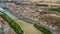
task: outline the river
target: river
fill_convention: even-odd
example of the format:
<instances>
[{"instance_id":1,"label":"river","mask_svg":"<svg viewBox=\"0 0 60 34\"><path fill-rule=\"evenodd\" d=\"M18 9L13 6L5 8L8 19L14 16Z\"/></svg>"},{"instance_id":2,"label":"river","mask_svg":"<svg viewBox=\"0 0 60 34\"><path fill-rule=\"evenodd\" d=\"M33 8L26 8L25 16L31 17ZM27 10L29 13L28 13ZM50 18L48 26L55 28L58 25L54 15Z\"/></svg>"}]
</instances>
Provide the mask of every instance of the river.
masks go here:
<instances>
[{"instance_id":1,"label":"river","mask_svg":"<svg viewBox=\"0 0 60 34\"><path fill-rule=\"evenodd\" d=\"M0 11L4 12L5 13L18 23L22 28L24 32L24 34L43 34L43 33L36 29L33 25L33 24L28 23L20 19L19 19L16 17L11 13L7 10L5 10L0 7Z\"/></svg>"}]
</instances>

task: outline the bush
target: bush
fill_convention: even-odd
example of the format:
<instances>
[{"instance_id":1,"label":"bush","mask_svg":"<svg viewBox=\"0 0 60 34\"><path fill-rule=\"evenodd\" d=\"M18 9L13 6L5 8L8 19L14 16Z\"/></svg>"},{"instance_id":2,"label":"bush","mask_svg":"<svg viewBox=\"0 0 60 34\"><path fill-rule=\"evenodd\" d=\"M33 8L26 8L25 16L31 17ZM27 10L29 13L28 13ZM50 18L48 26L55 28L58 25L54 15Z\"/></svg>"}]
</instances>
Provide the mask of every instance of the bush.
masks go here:
<instances>
[{"instance_id":1,"label":"bush","mask_svg":"<svg viewBox=\"0 0 60 34\"><path fill-rule=\"evenodd\" d=\"M54 11L60 12L60 7L56 8L51 7L50 9L49 7L49 10Z\"/></svg>"},{"instance_id":2,"label":"bush","mask_svg":"<svg viewBox=\"0 0 60 34\"><path fill-rule=\"evenodd\" d=\"M39 26L36 24L34 24L35 29L36 28L44 34L53 34L51 32L43 27Z\"/></svg>"},{"instance_id":3,"label":"bush","mask_svg":"<svg viewBox=\"0 0 60 34\"><path fill-rule=\"evenodd\" d=\"M36 6L43 6L48 7L48 5L44 4L36 4Z\"/></svg>"}]
</instances>

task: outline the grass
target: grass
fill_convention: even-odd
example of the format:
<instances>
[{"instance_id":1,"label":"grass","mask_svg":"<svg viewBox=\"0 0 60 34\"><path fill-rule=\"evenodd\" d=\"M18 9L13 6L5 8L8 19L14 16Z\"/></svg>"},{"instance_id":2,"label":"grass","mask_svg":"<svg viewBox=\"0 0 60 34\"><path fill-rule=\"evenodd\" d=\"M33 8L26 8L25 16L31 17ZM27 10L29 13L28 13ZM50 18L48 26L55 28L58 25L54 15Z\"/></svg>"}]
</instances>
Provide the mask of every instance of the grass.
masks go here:
<instances>
[{"instance_id":1,"label":"grass","mask_svg":"<svg viewBox=\"0 0 60 34\"><path fill-rule=\"evenodd\" d=\"M60 12L60 7L56 8L51 7L51 8L48 9L51 11L55 11Z\"/></svg>"},{"instance_id":2,"label":"grass","mask_svg":"<svg viewBox=\"0 0 60 34\"><path fill-rule=\"evenodd\" d=\"M52 34L49 30L44 28L44 27L39 26L36 24L33 25L33 26L44 34Z\"/></svg>"},{"instance_id":3,"label":"grass","mask_svg":"<svg viewBox=\"0 0 60 34\"><path fill-rule=\"evenodd\" d=\"M0 15L4 20L8 22L9 26L14 29L14 31L18 34L24 34L22 29L21 28L19 24L18 24L7 15L6 14L2 12L2 14L0 14Z\"/></svg>"},{"instance_id":4,"label":"grass","mask_svg":"<svg viewBox=\"0 0 60 34\"><path fill-rule=\"evenodd\" d=\"M48 7L48 5L44 4L36 4L36 6L41 6Z\"/></svg>"}]
</instances>

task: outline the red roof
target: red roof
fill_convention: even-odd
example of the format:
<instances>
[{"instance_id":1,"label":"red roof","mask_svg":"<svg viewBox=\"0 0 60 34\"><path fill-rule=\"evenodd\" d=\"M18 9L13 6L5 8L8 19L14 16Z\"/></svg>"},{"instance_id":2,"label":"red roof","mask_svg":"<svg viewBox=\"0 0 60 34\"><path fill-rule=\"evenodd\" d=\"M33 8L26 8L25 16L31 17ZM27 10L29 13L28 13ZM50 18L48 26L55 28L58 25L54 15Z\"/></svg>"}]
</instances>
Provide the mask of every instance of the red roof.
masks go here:
<instances>
[{"instance_id":1,"label":"red roof","mask_svg":"<svg viewBox=\"0 0 60 34\"><path fill-rule=\"evenodd\" d=\"M0 21L1 22L2 22L1 18Z\"/></svg>"},{"instance_id":2,"label":"red roof","mask_svg":"<svg viewBox=\"0 0 60 34\"><path fill-rule=\"evenodd\" d=\"M4 25L4 19L3 21L1 17L0 19L0 23L3 23Z\"/></svg>"},{"instance_id":3,"label":"red roof","mask_svg":"<svg viewBox=\"0 0 60 34\"><path fill-rule=\"evenodd\" d=\"M0 16L0 22L2 22L2 18Z\"/></svg>"}]
</instances>

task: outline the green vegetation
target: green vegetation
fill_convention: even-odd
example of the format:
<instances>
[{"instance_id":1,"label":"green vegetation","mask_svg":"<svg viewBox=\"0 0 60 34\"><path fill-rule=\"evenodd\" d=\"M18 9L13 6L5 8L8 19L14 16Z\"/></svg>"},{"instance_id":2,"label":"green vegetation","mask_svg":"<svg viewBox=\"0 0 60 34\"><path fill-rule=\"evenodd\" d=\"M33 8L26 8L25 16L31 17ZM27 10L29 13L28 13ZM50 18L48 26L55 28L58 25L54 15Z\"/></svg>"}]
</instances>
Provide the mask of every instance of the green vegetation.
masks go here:
<instances>
[{"instance_id":1,"label":"green vegetation","mask_svg":"<svg viewBox=\"0 0 60 34\"><path fill-rule=\"evenodd\" d=\"M14 3L17 5L21 5L23 3Z\"/></svg>"},{"instance_id":2,"label":"green vegetation","mask_svg":"<svg viewBox=\"0 0 60 34\"><path fill-rule=\"evenodd\" d=\"M56 21L58 22L52 23L55 25L59 27L60 27L60 21Z\"/></svg>"},{"instance_id":3,"label":"green vegetation","mask_svg":"<svg viewBox=\"0 0 60 34\"><path fill-rule=\"evenodd\" d=\"M51 8L49 8L49 10L54 11L60 12L60 7L57 7L51 6Z\"/></svg>"},{"instance_id":4,"label":"green vegetation","mask_svg":"<svg viewBox=\"0 0 60 34\"><path fill-rule=\"evenodd\" d=\"M44 4L36 4L36 6L43 6L48 7L48 5Z\"/></svg>"},{"instance_id":5,"label":"green vegetation","mask_svg":"<svg viewBox=\"0 0 60 34\"><path fill-rule=\"evenodd\" d=\"M47 12L43 11L39 13L42 14L40 15L47 14Z\"/></svg>"},{"instance_id":6,"label":"green vegetation","mask_svg":"<svg viewBox=\"0 0 60 34\"><path fill-rule=\"evenodd\" d=\"M4 13L2 14L0 14L1 17L6 21L7 21L10 26L11 27L12 27L17 34L24 34L22 29L21 28L19 24L18 24L8 16Z\"/></svg>"},{"instance_id":7,"label":"green vegetation","mask_svg":"<svg viewBox=\"0 0 60 34\"><path fill-rule=\"evenodd\" d=\"M34 27L38 29L40 31L45 34L53 34L51 32L43 27L39 26L36 24L34 24Z\"/></svg>"}]
</instances>

